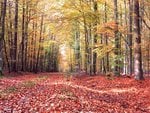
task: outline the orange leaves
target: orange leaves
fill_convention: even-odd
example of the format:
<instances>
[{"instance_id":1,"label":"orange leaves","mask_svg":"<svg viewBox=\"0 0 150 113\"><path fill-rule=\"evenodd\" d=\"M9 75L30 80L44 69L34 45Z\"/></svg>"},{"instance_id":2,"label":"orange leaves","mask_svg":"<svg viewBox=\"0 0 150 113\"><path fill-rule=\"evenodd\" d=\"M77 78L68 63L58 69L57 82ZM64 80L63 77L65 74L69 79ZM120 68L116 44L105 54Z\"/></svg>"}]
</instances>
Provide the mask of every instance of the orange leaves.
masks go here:
<instances>
[{"instance_id":1,"label":"orange leaves","mask_svg":"<svg viewBox=\"0 0 150 113\"><path fill-rule=\"evenodd\" d=\"M118 30L118 32L125 33L126 33L127 29L126 31L126 27L122 26L121 26L117 24L113 21L109 21L111 22L104 23L103 25L98 25L97 28L97 32L98 34L102 34L109 37L114 37L114 32Z\"/></svg>"},{"instance_id":2,"label":"orange leaves","mask_svg":"<svg viewBox=\"0 0 150 113\"><path fill-rule=\"evenodd\" d=\"M99 25L97 29L97 33L100 34L106 35L110 37L113 37L114 35L114 31L116 30L117 26L115 22L109 22L102 25Z\"/></svg>"}]
</instances>

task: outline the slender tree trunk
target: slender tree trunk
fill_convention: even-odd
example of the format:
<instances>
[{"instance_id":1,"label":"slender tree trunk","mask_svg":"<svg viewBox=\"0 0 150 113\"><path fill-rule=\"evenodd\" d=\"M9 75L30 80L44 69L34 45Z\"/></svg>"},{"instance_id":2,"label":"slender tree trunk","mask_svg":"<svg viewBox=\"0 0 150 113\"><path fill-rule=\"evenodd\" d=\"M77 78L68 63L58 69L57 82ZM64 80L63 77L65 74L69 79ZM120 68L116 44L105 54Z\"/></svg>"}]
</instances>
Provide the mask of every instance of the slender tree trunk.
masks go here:
<instances>
[{"instance_id":1,"label":"slender tree trunk","mask_svg":"<svg viewBox=\"0 0 150 113\"><path fill-rule=\"evenodd\" d=\"M75 45L75 70L77 73L80 69L80 35L79 28L78 21L75 21L74 24L75 30L74 28L75 33L74 31Z\"/></svg>"},{"instance_id":2,"label":"slender tree trunk","mask_svg":"<svg viewBox=\"0 0 150 113\"><path fill-rule=\"evenodd\" d=\"M98 21L97 16L98 9L98 5L96 0L93 1L94 7L93 5L94 9L95 15L94 30L94 45L97 44L97 35L98 37L97 32L97 25ZM95 51L93 54L93 74L96 75L97 69L97 54Z\"/></svg>"},{"instance_id":3,"label":"slender tree trunk","mask_svg":"<svg viewBox=\"0 0 150 113\"><path fill-rule=\"evenodd\" d=\"M42 34L43 30L43 21L44 15L42 15L41 20L41 24L40 29L41 27L40 32L39 44L37 56L36 67L36 71L35 71L37 74L38 70L39 60L40 56L41 48Z\"/></svg>"},{"instance_id":4,"label":"slender tree trunk","mask_svg":"<svg viewBox=\"0 0 150 113\"><path fill-rule=\"evenodd\" d=\"M25 31L24 36L25 34L25 41L24 39L25 43L24 41L25 46L24 55L25 59L24 57L24 64L25 68L24 66L25 70L28 70L28 60L30 60L26 57L28 57L28 29L30 21L30 16L31 16L29 12L29 1L26 1L26 7L25 16L26 14L25 21Z\"/></svg>"},{"instance_id":5,"label":"slender tree trunk","mask_svg":"<svg viewBox=\"0 0 150 113\"><path fill-rule=\"evenodd\" d=\"M35 26L35 22L33 20L33 28L32 26L33 31L32 38L30 44L30 50L29 48L30 54L30 71L32 72L34 69L34 59L35 61L34 56L34 50L33 52L34 48L34 45L33 47L34 43L34 36Z\"/></svg>"},{"instance_id":6,"label":"slender tree trunk","mask_svg":"<svg viewBox=\"0 0 150 113\"><path fill-rule=\"evenodd\" d=\"M121 38L123 37L121 37L122 35L119 31L119 49L120 47L119 52L119 56L122 57L123 56L122 52L123 54L122 49L122 42ZM122 73L123 71L123 67L122 66L123 64L122 59L119 59L119 66L120 64L119 68L119 72ZM120 25L123 26L123 14L121 12L119 16L120 16ZM120 11L123 12L122 5L120 3Z\"/></svg>"},{"instance_id":7,"label":"slender tree trunk","mask_svg":"<svg viewBox=\"0 0 150 113\"><path fill-rule=\"evenodd\" d=\"M117 6L118 1L116 0L114 0L114 17L116 26L115 31L115 53L114 51L115 55L115 62L114 73L116 76L120 75L119 68L119 58L118 60L119 52L119 39L118 26L118 4Z\"/></svg>"},{"instance_id":8,"label":"slender tree trunk","mask_svg":"<svg viewBox=\"0 0 150 113\"><path fill-rule=\"evenodd\" d=\"M8 56L7 49L6 45L7 47L6 43L5 38L3 39L4 51L6 60L8 68L9 74L11 72L9 59Z\"/></svg>"},{"instance_id":9,"label":"slender tree trunk","mask_svg":"<svg viewBox=\"0 0 150 113\"><path fill-rule=\"evenodd\" d=\"M15 30L14 35L14 52L13 50L14 54L13 52L13 59L14 57L13 62L13 71L17 72L17 53L18 55L17 48L18 34L18 0L16 0L15 3L15 16L14 29Z\"/></svg>"},{"instance_id":10,"label":"slender tree trunk","mask_svg":"<svg viewBox=\"0 0 150 113\"><path fill-rule=\"evenodd\" d=\"M2 75L2 71L3 63L2 55L3 51L2 53L3 44L3 41L5 37L5 20L6 12L6 8L7 0L2 1L3 3L2 2L1 12L1 16L0 20L1 18L0 23L0 75Z\"/></svg>"},{"instance_id":11,"label":"slender tree trunk","mask_svg":"<svg viewBox=\"0 0 150 113\"><path fill-rule=\"evenodd\" d=\"M135 41L135 45L134 52L135 50L134 55L134 69L135 79L138 80L142 80L144 79L142 65L142 60L141 45L141 37L140 22L139 7L139 0L134 0L134 33Z\"/></svg>"},{"instance_id":12,"label":"slender tree trunk","mask_svg":"<svg viewBox=\"0 0 150 113\"><path fill-rule=\"evenodd\" d=\"M0 22L0 77L2 74L2 69L3 65L2 52L3 38L5 37L2 37L3 33L2 31L2 27L3 13L3 1L1 1L1 9Z\"/></svg>"},{"instance_id":13,"label":"slender tree trunk","mask_svg":"<svg viewBox=\"0 0 150 113\"><path fill-rule=\"evenodd\" d=\"M21 59L22 65L21 71L24 71L24 56L25 44L24 46L25 40L25 1L23 0L23 5L22 12L23 10L22 19L22 49L21 53L22 53Z\"/></svg>"},{"instance_id":14,"label":"slender tree trunk","mask_svg":"<svg viewBox=\"0 0 150 113\"><path fill-rule=\"evenodd\" d=\"M127 63L128 61L129 63L128 59L129 61L128 55L129 57L128 52L128 47L129 49L128 44L128 37L127 34L125 40L126 38L126 40L124 48L125 46L124 56L125 54L124 60L123 73L123 75L126 75L128 72L128 67L129 67ZM124 4L125 14L125 26L128 26L128 17L127 14L128 16L127 12L128 8L127 10L127 0L124 0ZM128 31L129 31L128 27L127 30Z\"/></svg>"},{"instance_id":15,"label":"slender tree trunk","mask_svg":"<svg viewBox=\"0 0 150 113\"><path fill-rule=\"evenodd\" d=\"M106 73L109 72L109 53L106 53ZM104 22L107 23L107 2L105 0L105 17ZM106 46L108 46L108 37L106 33L105 40Z\"/></svg>"},{"instance_id":16,"label":"slender tree trunk","mask_svg":"<svg viewBox=\"0 0 150 113\"><path fill-rule=\"evenodd\" d=\"M88 39L89 43L88 54L88 58L89 70L89 74L92 75L93 75L93 56L94 58L93 54L92 49L93 51L93 46L94 42L93 44L92 30L92 25L90 22L90 25L88 27Z\"/></svg>"},{"instance_id":17,"label":"slender tree trunk","mask_svg":"<svg viewBox=\"0 0 150 113\"><path fill-rule=\"evenodd\" d=\"M9 3L9 17L8 15L9 19L9 25L10 29L9 33L10 43L10 53L9 51L10 57L10 61L11 59L10 64L10 68L12 69L10 69L12 72L13 58L13 54L14 48L13 50L14 46L14 43L13 34L12 30L13 32L13 27L12 16L11 9L12 11L11 7L11 3Z\"/></svg>"},{"instance_id":18,"label":"slender tree trunk","mask_svg":"<svg viewBox=\"0 0 150 113\"><path fill-rule=\"evenodd\" d=\"M84 32L85 36L85 62L84 60L85 64L85 70L87 74L88 72L89 68L88 70L88 64L89 66L88 62L89 50L88 52L89 49L88 44L89 46L88 36L88 32L87 27L86 20L84 16L83 14L84 24L84 30L85 34Z\"/></svg>"},{"instance_id":19,"label":"slender tree trunk","mask_svg":"<svg viewBox=\"0 0 150 113\"><path fill-rule=\"evenodd\" d=\"M132 28L133 22L131 21L133 21L132 17L133 13L133 1L131 0L129 0L129 27L128 31L129 29L128 38L129 52L129 68L128 66L129 71L129 75L131 75L133 71L132 68L133 70L132 64L133 60L132 62L132 32L133 34Z\"/></svg>"},{"instance_id":20,"label":"slender tree trunk","mask_svg":"<svg viewBox=\"0 0 150 113\"><path fill-rule=\"evenodd\" d=\"M34 36L34 45L33 58L33 71L36 72L36 52L37 38L37 30L38 24L36 19L35 27Z\"/></svg>"},{"instance_id":21,"label":"slender tree trunk","mask_svg":"<svg viewBox=\"0 0 150 113\"><path fill-rule=\"evenodd\" d=\"M148 77L150 74L150 44L148 46L148 58L147 62L148 66L147 71L148 69ZM149 39L148 39L150 43L150 31L149 32Z\"/></svg>"},{"instance_id":22,"label":"slender tree trunk","mask_svg":"<svg viewBox=\"0 0 150 113\"><path fill-rule=\"evenodd\" d=\"M101 60L101 70L102 74L106 73L105 63L105 59L104 56ZM104 43L103 35L101 35L101 41L100 39L101 43L101 44L105 44Z\"/></svg>"}]
</instances>

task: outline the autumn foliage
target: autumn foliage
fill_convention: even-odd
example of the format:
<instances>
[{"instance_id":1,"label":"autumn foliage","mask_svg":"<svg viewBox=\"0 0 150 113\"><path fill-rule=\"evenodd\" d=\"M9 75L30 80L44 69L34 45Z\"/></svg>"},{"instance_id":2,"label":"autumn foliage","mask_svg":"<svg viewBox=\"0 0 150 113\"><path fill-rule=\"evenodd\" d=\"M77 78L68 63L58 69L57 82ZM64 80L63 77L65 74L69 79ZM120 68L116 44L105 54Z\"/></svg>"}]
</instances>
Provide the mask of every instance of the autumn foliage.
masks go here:
<instances>
[{"instance_id":1,"label":"autumn foliage","mask_svg":"<svg viewBox=\"0 0 150 113\"><path fill-rule=\"evenodd\" d=\"M49 113L56 112L70 112L68 113L82 112L87 113L85 112L99 113L97 112L113 113L111 112L120 113L126 112L129 113L146 113L150 112L150 94L149 96L150 90L150 80L149 78L144 81L139 82L133 79L134 78L122 77L109 79L104 76L96 76L92 77L86 76L80 76L72 77L68 80L61 74L55 73L51 74L47 73L42 73L35 75L31 74L27 74L23 76L11 77L5 77L0 79L0 112L8 112L6 113L15 112L19 113L24 112L30 113L29 112Z\"/></svg>"}]
</instances>

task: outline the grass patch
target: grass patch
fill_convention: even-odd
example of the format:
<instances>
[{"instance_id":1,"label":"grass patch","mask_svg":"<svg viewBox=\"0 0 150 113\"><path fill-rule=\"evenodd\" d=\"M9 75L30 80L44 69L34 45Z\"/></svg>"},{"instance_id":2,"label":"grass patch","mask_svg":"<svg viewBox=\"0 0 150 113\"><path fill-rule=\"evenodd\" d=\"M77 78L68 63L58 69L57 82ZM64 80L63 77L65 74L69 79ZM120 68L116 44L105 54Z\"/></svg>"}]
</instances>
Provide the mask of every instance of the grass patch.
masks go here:
<instances>
[{"instance_id":1,"label":"grass patch","mask_svg":"<svg viewBox=\"0 0 150 113\"><path fill-rule=\"evenodd\" d=\"M4 74L0 72L0 79L3 79L4 78Z\"/></svg>"},{"instance_id":2,"label":"grass patch","mask_svg":"<svg viewBox=\"0 0 150 113\"><path fill-rule=\"evenodd\" d=\"M23 87L30 88L35 86L36 84L36 82L34 81L25 81L22 85Z\"/></svg>"},{"instance_id":3,"label":"grass patch","mask_svg":"<svg viewBox=\"0 0 150 113\"><path fill-rule=\"evenodd\" d=\"M3 94L15 93L14 92L18 91L18 88L16 86L12 86L10 87L9 87L5 89L0 92L1 96Z\"/></svg>"},{"instance_id":4,"label":"grass patch","mask_svg":"<svg viewBox=\"0 0 150 113\"><path fill-rule=\"evenodd\" d=\"M24 83L17 85L19 86L11 86L5 89L0 91L0 99L7 99L8 95L12 93L14 93L18 91L19 91L19 90L21 87L28 88L34 87L36 84L36 82L34 81L27 81L23 82Z\"/></svg>"},{"instance_id":5,"label":"grass patch","mask_svg":"<svg viewBox=\"0 0 150 113\"><path fill-rule=\"evenodd\" d=\"M7 88L7 92L10 93L16 92L18 89L18 88L14 86L10 86L12 87Z\"/></svg>"},{"instance_id":6,"label":"grass patch","mask_svg":"<svg viewBox=\"0 0 150 113\"><path fill-rule=\"evenodd\" d=\"M0 79L3 79L4 77L5 76L0 76Z\"/></svg>"},{"instance_id":7,"label":"grass patch","mask_svg":"<svg viewBox=\"0 0 150 113\"><path fill-rule=\"evenodd\" d=\"M49 76L38 76L37 81L46 80L48 77Z\"/></svg>"},{"instance_id":8,"label":"grass patch","mask_svg":"<svg viewBox=\"0 0 150 113\"><path fill-rule=\"evenodd\" d=\"M7 99L8 95L14 93L18 91L18 88L16 86L13 86L9 87L1 91L0 92L0 99L4 100Z\"/></svg>"}]
</instances>

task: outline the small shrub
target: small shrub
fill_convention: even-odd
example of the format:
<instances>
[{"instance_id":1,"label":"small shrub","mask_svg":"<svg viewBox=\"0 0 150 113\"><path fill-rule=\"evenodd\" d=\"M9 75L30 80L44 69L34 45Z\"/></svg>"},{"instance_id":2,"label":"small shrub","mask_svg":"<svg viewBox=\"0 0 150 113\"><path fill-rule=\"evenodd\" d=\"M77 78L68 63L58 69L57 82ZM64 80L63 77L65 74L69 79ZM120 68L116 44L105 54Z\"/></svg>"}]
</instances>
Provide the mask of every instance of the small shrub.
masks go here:
<instances>
[{"instance_id":1,"label":"small shrub","mask_svg":"<svg viewBox=\"0 0 150 113\"><path fill-rule=\"evenodd\" d=\"M108 72L107 74L106 72L106 78L110 80L113 80L114 78L114 74L112 72Z\"/></svg>"}]
</instances>

